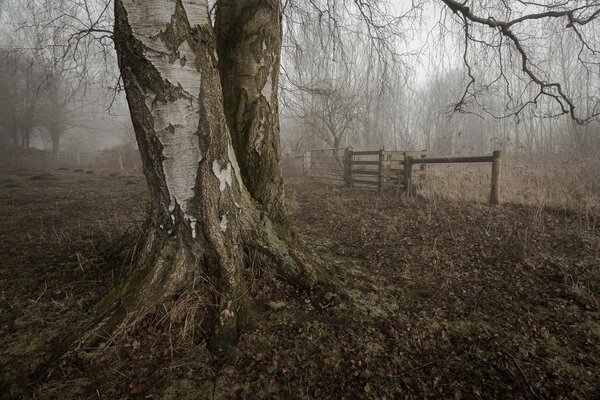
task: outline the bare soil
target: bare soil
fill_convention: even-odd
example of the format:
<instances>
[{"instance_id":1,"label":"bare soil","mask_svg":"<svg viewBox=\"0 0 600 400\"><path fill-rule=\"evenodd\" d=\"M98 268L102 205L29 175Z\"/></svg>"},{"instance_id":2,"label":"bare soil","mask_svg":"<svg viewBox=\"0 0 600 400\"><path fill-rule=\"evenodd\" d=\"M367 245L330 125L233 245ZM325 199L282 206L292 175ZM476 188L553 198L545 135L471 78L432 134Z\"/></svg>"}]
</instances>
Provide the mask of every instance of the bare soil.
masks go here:
<instances>
[{"instance_id":1,"label":"bare soil","mask_svg":"<svg viewBox=\"0 0 600 400\"><path fill-rule=\"evenodd\" d=\"M383 194L299 180L287 182L290 218L303 239L339 274L337 287L303 292L265 275L248 287L256 305L256 326L243 334L237 347L218 357L174 330L156 330L151 321L116 343L106 342L96 349L84 349L57 360L51 357L65 352L93 318L93 306L124 277L133 257L132 242L124 238L141 235L147 193L142 177L57 171L16 171L0 172L0 399L24 398L167 399L264 399L525 398L600 399L600 213L505 204L494 208L482 203L402 198L394 193Z\"/></svg>"}]
</instances>

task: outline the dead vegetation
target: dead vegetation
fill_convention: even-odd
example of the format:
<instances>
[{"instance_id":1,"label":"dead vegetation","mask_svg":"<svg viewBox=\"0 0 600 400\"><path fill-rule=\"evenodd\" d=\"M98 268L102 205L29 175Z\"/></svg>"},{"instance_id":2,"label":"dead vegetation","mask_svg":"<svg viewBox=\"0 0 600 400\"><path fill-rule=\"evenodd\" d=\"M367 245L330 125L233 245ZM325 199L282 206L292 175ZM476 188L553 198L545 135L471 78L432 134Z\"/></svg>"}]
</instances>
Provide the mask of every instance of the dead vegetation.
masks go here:
<instances>
[{"instance_id":1,"label":"dead vegetation","mask_svg":"<svg viewBox=\"0 0 600 400\"><path fill-rule=\"evenodd\" d=\"M500 184L500 194L502 202L532 206L542 209L547 206L584 211L597 211L600 206L600 161L593 159L576 159L558 156L533 157L526 155L508 155L502 157L502 170ZM489 196L490 168L486 165L442 165L427 165L427 178L421 185L420 194L430 199L475 202L487 201Z\"/></svg>"},{"instance_id":2,"label":"dead vegetation","mask_svg":"<svg viewBox=\"0 0 600 400\"><path fill-rule=\"evenodd\" d=\"M53 179L30 180L42 172L18 171L0 175L0 279L2 310L0 317L0 390L6 398L193 398L442 398L594 398L600 395L600 239L597 194L585 187L590 203L566 203L566 194L575 195L576 190L545 189L550 195L509 200L506 182L501 193L510 204L487 206L485 188L477 198L474 184L469 191L439 179L436 193L431 180L422 191L424 198L413 198L338 187L298 180L288 183L287 194L292 220L306 242L340 273L340 290L301 291L271 278L267 284L248 288L255 300L254 323L234 351L215 358L191 334L203 315L193 312L197 299L193 286L181 296L177 307L156 315L170 324L148 319L123 335L122 340L79 352L44 371L52 374L35 375L36 370L85 326L97 301L119 282L132 258L133 247L122 249L120 238L128 230L139 230L144 216L144 185L141 177L52 171ZM545 175L529 179L528 191L543 187L553 172L544 170ZM563 182L579 187L575 178Z\"/></svg>"}]
</instances>

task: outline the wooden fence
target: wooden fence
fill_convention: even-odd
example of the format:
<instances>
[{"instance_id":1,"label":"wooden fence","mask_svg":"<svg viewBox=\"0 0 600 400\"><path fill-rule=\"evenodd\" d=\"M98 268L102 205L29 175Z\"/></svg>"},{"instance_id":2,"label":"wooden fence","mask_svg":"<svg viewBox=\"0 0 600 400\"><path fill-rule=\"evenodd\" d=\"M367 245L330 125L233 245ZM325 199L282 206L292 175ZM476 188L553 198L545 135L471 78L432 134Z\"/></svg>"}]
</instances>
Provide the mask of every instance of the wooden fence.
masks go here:
<instances>
[{"instance_id":1,"label":"wooden fence","mask_svg":"<svg viewBox=\"0 0 600 400\"><path fill-rule=\"evenodd\" d=\"M495 205L499 204L499 183L501 163L501 151L494 151L491 156L465 157L454 157L448 158L444 157L436 158L428 158L416 159L412 157L407 157L404 172L404 188L406 193L410 194L414 194L413 175L413 166L418 165L425 166L426 164L471 163L492 163L490 198L490 203Z\"/></svg>"},{"instance_id":2,"label":"wooden fence","mask_svg":"<svg viewBox=\"0 0 600 400\"><path fill-rule=\"evenodd\" d=\"M482 163L492 163L492 168L490 198L490 203L499 204L500 151L494 151L491 156L462 157L450 157L428 158L426 151L387 151L383 150L365 151L355 151L351 148L332 148L307 151L302 155L304 176L342 182L349 187L359 187L372 188L381 191L387 188L394 188L410 195L415 195L415 180L425 178L427 164Z\"/></svg>"},{"instance_id":3,"label":"wooden fence","mask_svg":"<svg viewBox=\"0 0 600 400\"><path fill-rule=\"evenodd\" d=\"M391 187L396 188L404 185L404 173L407 158L416 159L424 159L428 154L424 151L387 151L383 150L371 151L354 151L348 147L345 153L345 169L344 180L347 186L354 187L371 187L380 190ZM415 174L423 174L425 170L425 164Z\"/></svg>"},{"instance_id":4,"label":"wooden fence","mask_svg":"<svg viewBox=\"0 0 600 400\"><path fill-rule=\"evenodd\" d=\"M311 150L304 153L303 162L304 160L304 175L308 177L324 179L332 181L337 181L341 183L345 182L346 171L345 173L346 148L330 148L326 149Z\"/></svg>"}]
</instances>

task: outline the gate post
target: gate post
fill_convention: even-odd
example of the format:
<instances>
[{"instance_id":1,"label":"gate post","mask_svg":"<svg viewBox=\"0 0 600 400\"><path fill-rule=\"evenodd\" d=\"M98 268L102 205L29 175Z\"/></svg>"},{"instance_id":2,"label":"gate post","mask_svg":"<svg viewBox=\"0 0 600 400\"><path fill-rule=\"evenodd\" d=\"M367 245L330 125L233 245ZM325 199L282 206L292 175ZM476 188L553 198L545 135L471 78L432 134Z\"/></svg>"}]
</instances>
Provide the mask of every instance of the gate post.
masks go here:
<instances>
[{"instance_id":1,"label":"gate post","mask_svg":"<svg viewBox=\"0 0 600 400\"><path fill-rule=\"evenodd\" d=\"M492 166L491 183L490 204L495 205L499 205L499 181L501 166L501 161L500 159L501 155L501 151L493 151L492 158Z\"/></svg>"},{"instance_id":2,"label":"gate post","mask_svg":"<svg viewBox=\"0 0 600 400\"><path fill-rule=\"evenodd\" d=\"M407 195L412 195L413 193L412 171L413 165L412 160L413 162L413 157L408 156L405 152L404 178L405 191Z\"/></svg>"},{"instance_id":3,"label":"gate post","mask_svg":"<svg viewBox=\"0 0 600 400\"><path fill-rule=\"evenodd\" d=\"M344 157L344 176L345 186L350 187L352 186L352 147L347 147L345 148Z\"/></svg>"},{"instance_id":4,"label":"gate post","mask_svg":"<svg viewBox=\"0 0 600 400\"><path fill-rule=\"evenodd\" d=\"M378 162L378 189L380 193L383 190L384 178L384 149L380 149L379 151Z\"/></svg>"}]
</instances>

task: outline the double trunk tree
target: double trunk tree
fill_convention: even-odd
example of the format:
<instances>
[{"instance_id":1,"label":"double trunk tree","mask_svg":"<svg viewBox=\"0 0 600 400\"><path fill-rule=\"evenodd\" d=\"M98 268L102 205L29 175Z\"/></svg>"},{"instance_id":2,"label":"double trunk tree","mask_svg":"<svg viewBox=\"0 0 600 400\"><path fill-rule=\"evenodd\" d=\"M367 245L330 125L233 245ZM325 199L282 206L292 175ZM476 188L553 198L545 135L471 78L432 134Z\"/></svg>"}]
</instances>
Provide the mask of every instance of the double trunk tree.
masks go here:
<instances>
[{"instance_id":1,"label":"double trunk tree","mask_svg":"<svg viewBox=\"0 0 600 400\"><path fill-rule=\"evenodd\" d=\"M206 312L202 327L217 344L235 339L245 318L247 303L244 269L257 261L262 269L270 269L283 278L304 285L312 285L316 279L315 258L303 249L286 226L280 160L277 90L281 42L281 20L278 0L223 0L218 3L216 30L212 27L207 0L116 0L115 5L115 40L119 63L151 198L151 213L144 244L134 267L125 283L108 298L114 312L103 323L106 330L122 318L124 309L130 315L140 316L153 311L158 305L176 301L178 296L193 287Z\"/></svg>"}]
</instances>

